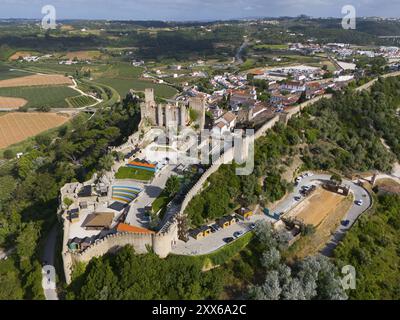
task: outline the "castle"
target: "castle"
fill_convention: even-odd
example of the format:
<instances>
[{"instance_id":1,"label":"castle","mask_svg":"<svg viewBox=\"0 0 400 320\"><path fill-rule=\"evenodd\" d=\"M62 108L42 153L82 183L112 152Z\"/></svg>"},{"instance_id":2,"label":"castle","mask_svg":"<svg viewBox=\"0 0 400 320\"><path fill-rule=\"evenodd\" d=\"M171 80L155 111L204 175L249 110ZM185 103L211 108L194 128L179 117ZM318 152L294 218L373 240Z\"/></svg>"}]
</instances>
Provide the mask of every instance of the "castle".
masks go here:
<instances>
[{"instance_id":1,"label":"castle","mask_svg":"<svg viewBox=\"0 0 400 320\"><path fill-rule=\"evenodd\" d=\"M183 129L189 124L191 120L196 123L199 129L203 129L205 124L205 118L206 100L204 96L193 97L189 99L189 110L193 110L197 115L197 119L190 119L188 112L187 104L185 102L165 103L156 104L154 97L154 88L145 88L145 101L141 103L140 107L142 120L147 120L150 126L161 127L165 128L170 127L175 127Z\"/></svg>"}]
</instances>

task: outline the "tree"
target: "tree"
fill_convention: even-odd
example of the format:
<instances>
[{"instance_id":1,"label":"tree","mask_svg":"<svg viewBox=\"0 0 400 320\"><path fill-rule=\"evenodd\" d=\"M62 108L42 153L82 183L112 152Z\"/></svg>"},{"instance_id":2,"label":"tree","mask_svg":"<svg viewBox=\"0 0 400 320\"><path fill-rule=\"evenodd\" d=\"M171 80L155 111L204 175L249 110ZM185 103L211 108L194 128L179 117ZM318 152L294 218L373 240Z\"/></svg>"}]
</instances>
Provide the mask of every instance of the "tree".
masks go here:
<instances>
[{"instance_id":1,"label":"tree","mask_svg":"<svg viewBox=\"0 0 400 320\"><path fill-rule=\"evenodd\" d=\"M8 149L4 151L3 155L5 159L13 159L15 156L15 152L13 150L9 149Z\"/></svg>"},{"instance_id":2,"label":"tree","mask_svg":"<svg viewBox=\"0 0 400 320\"><path fill-rule=\"evenodd\" d=\"M330 181L336 184L336 185L340 185L342 183L342 179L341 176L335 173L335 174L332 175L330 179Z\"/></svg>"},{"instance_id":3,"label":"tree","mask_svg":"<svg viewBox=\"0 0 400 320\"><path fill-rule=\"evenodd\" d=\"M112 165L113 167L114 161L114 157L110 154L108 154L104 156L99 160L99 169L107 171L111 170Z\"/></svg>"},{"instance_id":4,"label":"tree","mask_svg":"<svg viewBox=\"0 0 400 320\"><path fill-rule=\"evenodd\" d=\"M261 264L267 269L273 269L278 267L280 262L281 256L279 250L277 250L277 249L273 247L268 250L264 251L261 258Z\"/></svg>"},{"instance_id":5,"label":"tree","mask_svg":"<svg viewBox=\"0 0 400 320\"><path fill-rule=\"evenodd\" d=\"M171 198L173 196L179 191L180 187L180 181L178 177L179 176L173 175L170 177L169 177L166 183L165 190Z\"/></svg>"},{"instance_id":6,"label":"tree","mask_svg":"<svg viewBox=\"0 0 400 320\"><path fill-rule=\"evenodd\" d=\"M16 250L20 261L19 261L21 269L25 269L26 270L30 269L31 265L31 259L35 252L36 251L37 241L39 237L39 230L33 222L26 223L18 236L16 240Z\"/></svg>"}]
</instances>

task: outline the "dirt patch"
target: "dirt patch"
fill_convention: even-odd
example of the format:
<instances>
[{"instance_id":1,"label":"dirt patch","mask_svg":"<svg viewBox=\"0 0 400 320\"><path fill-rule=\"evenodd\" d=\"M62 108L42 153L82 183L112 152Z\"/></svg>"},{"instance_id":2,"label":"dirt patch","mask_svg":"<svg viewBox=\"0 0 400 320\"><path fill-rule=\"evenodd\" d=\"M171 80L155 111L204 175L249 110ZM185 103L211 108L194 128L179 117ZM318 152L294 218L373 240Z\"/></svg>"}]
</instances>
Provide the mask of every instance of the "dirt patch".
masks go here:
<instances>
[{"instance_id":1,"label":"dirt patch","mask_svg":"<svg viewBox=\"0 0 400 320\"><path fill-rule=\"evenodd\" d=\"M70 119L63 115L52 113L8 113L0 118L0 149L7 147L11 145L22 141L28 138L50 129L61 125Z\"/></svg>"},{"instance_id":2,"label":"dirt patch","mask_svg":"<svg viewBox=\"0 0 400 320\"><path fill-rule=\"evenodd\" d=\"M326 190L319 187L313 194L304 200L298 205L288 213L288 216L293 217L305 223L306 224L310 224L316 227L320 225L338 206L345 198L340 195Z\"/></svg>"},{"instance_id":3,"label":"dirt patch","mask_svg":"<svg viewBox=\"0 0 400 320\"><path fill-rule=\"evenodd\" d=\"M101 52L97 51L72 51L74 52L69 52L64 56L69 59L73 59L75 58L79 60L87 60L96 59L100 57L101 56Z\"/></svg>"},{"instance_id":4,"label":"dirt patch","mask_svg":"<svg viewBox=\"0 0 400 320\"><path fill-rule=\"evenodd\" d=\"M3 109L17 109L25 105L28 101L24 99L20 98L6 97L0 97L0 110Z\"/></svg>"},{"instance_id":5,"label":"dirt patch","mask_svg":"<svg viewBox=\"0 0 400 320\"><path fill-rule=\"evenodd\" d=\"M353 201L353 197L351 195L347 197L340 196L342 200L334 207L331 208L323 221L319 225L316 229L314 234L309 235L301 238L290 248L289 253L287 257L289 261L295 259L302 259L307 256L314 255L321 251L329 241L332 235L336 230L348 211L349 211L352 205Z\"/></svg>"},{"instance_id":6,"label":"dirt patch","mask_svg":"<svg viewBox=\"0 0 400 320\"><path fill-rule=\"evenodd\" d=\"M380 179L376 181L375 185L378 186L396 187L399 187L400 185L400 183L399 183L393 179L387 178L383 178L385 179Z\"/></svg>"},{"instance_id":7,"label":"dirt patch","mask_svg":"<svg viewBox=\"0 0 400 320\"><path fill-rule=\"evenodd\" d=\"M0 80L0 88L12 87L29 86L37 86L60 85L72 85L73 83L71 79L63 75L41 75L33 75L4 80Z\"/></svg>"},{"instance_id":8,"label":"dirt patch","mask_svg":"<svg viewBox=\"0 0 400 320\"><path fill-rule=\"evenodd\" d=\"M26 57L30 56L34 53L30 52L24 51L19 51L17 52L16 52L12 55L10 56L8 60L11 61L15 61L19 59L21 57L23 58Z\"/></svg>"}]
</instances>

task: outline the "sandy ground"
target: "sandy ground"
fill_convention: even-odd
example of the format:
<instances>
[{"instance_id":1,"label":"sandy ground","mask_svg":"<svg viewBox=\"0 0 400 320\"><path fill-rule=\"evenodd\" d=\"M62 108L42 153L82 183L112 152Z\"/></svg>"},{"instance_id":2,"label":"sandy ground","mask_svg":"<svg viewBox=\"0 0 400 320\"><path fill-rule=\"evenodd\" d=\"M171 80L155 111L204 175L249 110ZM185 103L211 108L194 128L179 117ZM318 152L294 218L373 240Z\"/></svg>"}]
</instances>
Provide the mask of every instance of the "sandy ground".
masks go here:
<instances>
[{"instance_id":1,"label":"sandy ground","mask_svg":"<svg viewBox=\"0 0 400 320\"><path fill-rule=\"evenodd\" d=\"M338 205L330 210L330 213L326 217L316 229L315 233L306 237L300 238L295 244L293 248L294 250L290 256L288 260L295 258L303 259L305 257L316 254L322 250L333 234L341 222L352 205L352 196L345 198L341 196L342 200Z\"/></svg>"},{"instance_id":2,"label":"sandy ground","mask_svg":"<svg viewBox=\"0 0 400 320\"><path fill-rule=\"evenodd\" d=\"M319 188L310 196L304 200L289 213L289 217L294 217L302 221L306 224L311 224L316 227L330 215L345 198L342 196L324 189Z\"/></svg>"},{"instance_id":3,"label":"sandy ground","mask_svg":"<svg viewBox=\"0 0 400 320\"><path fill-rule=\"evenodd\" d=\"M97 51L72 51L74 52L69 52L64 56L69 59L74 59L75 57L79 60L89 60L100 57L101 56L101 52Z\"/></svg>"},{"instance_id":4,"label":"sandy ground","mask_svg":"<svg viewBox=\"0 0 400 320\"><path fill-rule=\"evenodd\" d=\"M0 118L0 149L22 141L32 136L34 136L42 132L61 125L70 119L68 117L53 113L8 113Z\"/></svg>"},{"instance_id":5,"label":"sandy ground","mask_svg":"<svg viewBox=\"0 0 400 320\"><path fill-rule=\"evenodd\" d=\"M15 61L19 59L19 57L27 57L32 55L32 52L19 51L17 52L16 52L12 55L9 57L9 61Z\"/></svg>"},{"instance_id":6,"label":"sandy ground","mask_svg":"<svg viewBox=\"0 0 400 320\"><path fill-rule=\"evenodd\" d=\"M4 97L0 97L0 109L17 109L25 105L28 101L24 99L20 98Z\"/></svg>"},{"instance_id":7,"label":"sandy ground","mask_svg":"<svg viewBox=\"0 0 400 320\"><path fill-rule=\"evenodd\" d=\"M72 85L73 83L71 79L62 75L41 75L33 75L4 80L0 80L0 88L10 87L31 86L57 85L64 85L62 84Z\"/></svg>"}]
</instances>

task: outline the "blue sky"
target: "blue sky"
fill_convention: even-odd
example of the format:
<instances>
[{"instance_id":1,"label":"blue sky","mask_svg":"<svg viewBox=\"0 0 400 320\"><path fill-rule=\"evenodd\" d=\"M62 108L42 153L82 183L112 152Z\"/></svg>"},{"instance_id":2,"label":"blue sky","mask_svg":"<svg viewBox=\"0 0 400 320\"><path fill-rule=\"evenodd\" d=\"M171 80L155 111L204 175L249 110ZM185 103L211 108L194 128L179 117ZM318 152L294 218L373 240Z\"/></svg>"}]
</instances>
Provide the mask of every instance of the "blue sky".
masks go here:
<instances>
[{"instance_id":1,"label":"blue sky","mask_svg":"<svg viewBox=\"0 0 400 320\"><path fill-rule=\"evenodd\" d=\"M283 16L296 16L300 14L305 14L317 17L336 16L341 17L341 9L343 5L351 4L356 8L357 16L378 16L395 17L400 15L400 0L0 0L0 18L41 18L41 7L51 3L56 9L58 19L72 18L85 19L113 19L136 20L206 20L266 16L270 17Z\"/></svg>"}]
</instances>

